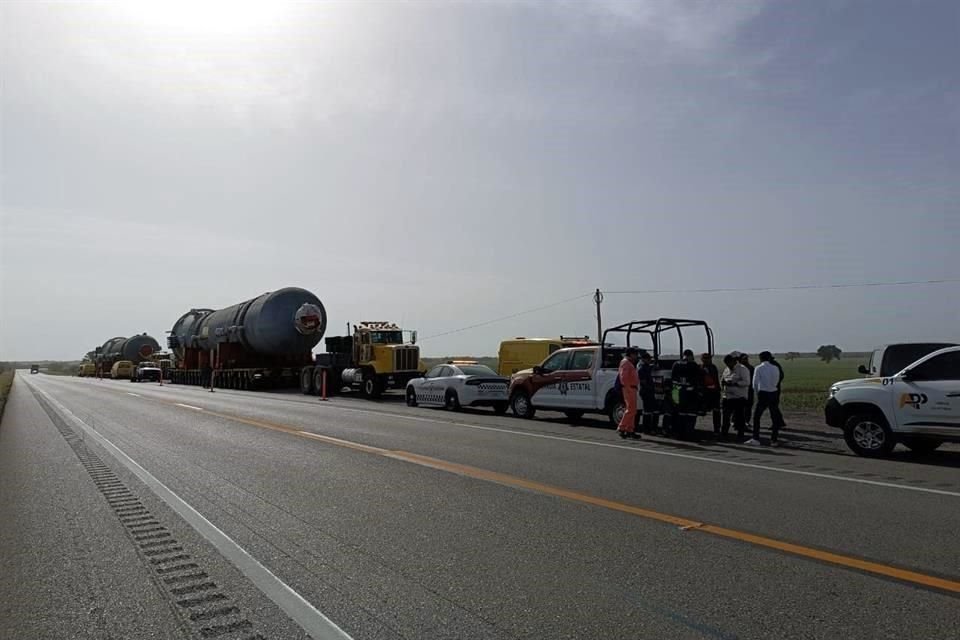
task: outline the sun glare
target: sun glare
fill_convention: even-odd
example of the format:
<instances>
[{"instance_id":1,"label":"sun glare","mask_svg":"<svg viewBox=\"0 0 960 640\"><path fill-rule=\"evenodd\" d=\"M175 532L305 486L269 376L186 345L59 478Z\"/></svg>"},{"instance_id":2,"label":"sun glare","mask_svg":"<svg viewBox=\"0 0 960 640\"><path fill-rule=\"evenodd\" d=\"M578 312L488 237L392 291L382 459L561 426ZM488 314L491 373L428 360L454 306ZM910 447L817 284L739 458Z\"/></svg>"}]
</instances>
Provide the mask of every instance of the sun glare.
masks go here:
<instances>
[{"instance_id":1,"label":"sun glare","mask_svg":"<svg viewBox=\"0 0 960 640\"><path fill-rule=\"evenodd\" d=\"M230 35L249 33L268 28L284 17L290 8L288 3L263 0L133 0L113 5L127 18L149 27L157 27L161 29L212 35L219 34Z\"/></svg>"}]
</instances>

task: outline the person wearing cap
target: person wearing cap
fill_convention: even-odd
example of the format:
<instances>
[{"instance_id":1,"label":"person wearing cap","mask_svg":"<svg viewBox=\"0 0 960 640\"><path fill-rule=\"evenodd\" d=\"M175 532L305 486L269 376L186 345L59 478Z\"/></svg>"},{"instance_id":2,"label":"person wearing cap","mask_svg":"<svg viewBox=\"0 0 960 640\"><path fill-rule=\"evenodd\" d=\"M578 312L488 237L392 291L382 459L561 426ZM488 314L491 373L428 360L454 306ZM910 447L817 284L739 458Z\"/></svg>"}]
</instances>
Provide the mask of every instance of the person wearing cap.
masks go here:
<instances>
[{"instance_id":1,"label":"person wearing cap","mask_svg":"<svg viewBox=\"0 0 960 640\"><path fill-rule=\"evenodd\" d=\"M712 355L704 352L701 356L701 362L703 390L703 409L712 413L714 435L719 436L721 429L721 400L720 377L718 369L712 362Z\"/></svg>"},{"instance_id":2,"label":"person wearing cap","mask_svg":"<svg viewBox=\"0 0 960 640\"><path fill-rule=\"evenodd\" d=\"M772 354L768 351L764 351L759 354L761 362L755 369L752 384L755 392L756 402L753 418L753 436L746 444L753 446L760 445L760 420L764 412L769 409L772 421L771 438L771 446L779 446L778 438L780 425L784 422L779 407L779 401L778 386L780 382L780 370L771 362Z\"/></svg>"},{"instance_id":3,"label":"person wearing cap","mask_svg":"<svg viewBox=\"0 0 960 640\"><path fill-rule=\"evenodd\" d=\"M679 438L684 440L696 438L695 429L699 407L702 384L702 373L692 350L688 349L682 353L682 359L673 364L671 373L674 395L674 414L672 418L672 424Z\"/></svg>"},{"instance_id":4,"label":"person wearing cap","mask_svg":"<svg viewBox=\"0 0 960 640\"><path fill-rule=\"evenodd\" d=\"M750 374L746 367L740 363L734 354L730 354L724 357L725 368L721 376L721 383L723 391L722 416L722 426L721 439L727 440L731 423L731 418L737 431L738 442L743 440L745 428L745 410L748 391L751 386L751 379Z\"/></svg>"},{"instance_id":5,"label":"person wearing cap","mask_svg":"<svg viewBox=\"0 0 960 640\"><path fill-rule=\"evenodd\" d=\"M657 430L659 421L657 412L655 392L655 385L653 377L653 363L651 354L645 350L640 350L640 364L638 368L639 384L639 393L642 404L642 430L647 433L651 433Z\"/></svg>"},{"instance_id":6,"label":"person wearing cap","mask_svg":"<svg viewBox=\"0 0 960 640\"><path fill-rule=\"evenodd\" d=\"M630 437L640 439L640 434L636 433L635 428L637 413L637 406L639 379L637 364L639 357L639 351L634 347L628 347L618 369L618 377L622 392L625 406L625 410L618 425L618 432L623 439Z\"/></svg>"}]
</instances>

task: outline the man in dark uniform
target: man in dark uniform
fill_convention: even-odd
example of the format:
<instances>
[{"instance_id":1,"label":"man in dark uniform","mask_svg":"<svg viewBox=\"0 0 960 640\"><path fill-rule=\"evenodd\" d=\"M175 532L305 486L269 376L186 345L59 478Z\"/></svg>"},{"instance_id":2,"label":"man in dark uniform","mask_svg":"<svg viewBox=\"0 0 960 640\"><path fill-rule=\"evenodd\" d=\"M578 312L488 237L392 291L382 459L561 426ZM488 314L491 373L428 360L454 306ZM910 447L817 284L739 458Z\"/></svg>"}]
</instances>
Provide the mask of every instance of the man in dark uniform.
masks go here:
<instances>
[{"instance_id":1,"label":"man in dark uniform","mask_svg":"<svg viewBox=\"0 0 960 640\"><path fill-rule=\"evenodd\" d=\"M638 370L640 384L639 392L642 403L642 430L647 433L652 433L657 430L659 421L657 412L659 408L656 403L652 357L648 351L640 351L640 363Z\"/></svg>"},{"instance_id":2,"label":"man in dark uniform","mask_svg":"<svg viewBox=\"0 0 960 640\"><path fill-rule=\"evenodd\" d=\"M673 420L674 428L679 438L683 440L691 440L696 438L695 429L697 416L700 407L702 386L702 370L695 360L694 352L688 349L683 352L683 357L673 365L671 373L674 393L674 416Z\"/></svg>"},{"instance_id":3,"label":"man in dark uniform","mask_svg":"<svg viewBox=\"0 0 960 640\"><path fill-rule=\"evenodd\" d=\"M771 355L770 363L774 365L778 370L779 380L777 384L776 397L776 402L778 409L780 404L782 383L784 378L784 371L782 366L776 359L774 355ZM781 413L778 410L777 415L777 425L778 430L786 426Z\"/></svg>"},{"instance_id":4,"label":"man in dark uniform","mask_svg":"<svg viewBox=\"0 0 960 640\"><path fill-rule=\"evenodd\" d=\"M703 410L712 414L714 435L719 436L721 431L721 401L720 378L718 368L712 363L712 355L704 352L701 356L703 391Z\"/></svg>"}]
</instances>

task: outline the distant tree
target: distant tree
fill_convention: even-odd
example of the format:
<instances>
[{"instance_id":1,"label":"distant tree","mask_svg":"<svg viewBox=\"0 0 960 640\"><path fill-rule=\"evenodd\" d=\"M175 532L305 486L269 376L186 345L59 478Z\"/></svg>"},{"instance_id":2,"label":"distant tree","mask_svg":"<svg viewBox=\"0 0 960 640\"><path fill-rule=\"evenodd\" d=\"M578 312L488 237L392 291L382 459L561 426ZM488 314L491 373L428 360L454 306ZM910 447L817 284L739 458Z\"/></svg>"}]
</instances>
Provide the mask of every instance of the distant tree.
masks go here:
<instances>
[{"instance_id":1,"label":"distant tree","mask_svg":"<svg viewBox=\"0 0 960 640\"><path fill-rule=\"evenodd\" d=\"M791 351L786 353L785 358L787 360L793 360L802 356L799 352L795 352Z\"/></svg>"},{"instance_id":2,"label":"distant tree","mask_svg":"<svg viewBox=\"0 0 960 640\"><path fill-rule=\"evenodd\" d=\"M826 363L830 363L832 360L841 358L842 350L835 345L821 345L816 352L819 358Z\"/></svg>"}]
</instances>

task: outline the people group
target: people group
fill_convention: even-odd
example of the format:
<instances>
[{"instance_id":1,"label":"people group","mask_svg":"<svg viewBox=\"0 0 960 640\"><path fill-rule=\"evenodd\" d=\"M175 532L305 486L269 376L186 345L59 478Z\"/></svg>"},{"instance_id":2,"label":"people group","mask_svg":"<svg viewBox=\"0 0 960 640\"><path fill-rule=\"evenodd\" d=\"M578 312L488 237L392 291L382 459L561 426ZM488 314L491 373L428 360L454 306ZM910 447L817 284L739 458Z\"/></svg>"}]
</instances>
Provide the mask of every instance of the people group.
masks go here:
<instances>
[{"instance_id":1,"label":"people group","mask_svg":"<svg viewBox=\"0 0 960 640\"><path fill-rule=\"evenodd\" d=\"M694 351L687 349L673 365L669 380L663 380L663 399L657 402L653 358L648 352L630 346L620 364L616 386L623 394L625 411L617 427L621 438L640 438L640 432L655 433L686 440L697 440L696 421L699 415L709 415L712 420L713 432L718 440L729 441L731 425L736 431L736 441L749 446L763 446L760 432L763 415L769 411L771 424L769 446L779 446L780 430L786 426L779 405L784 374L782 367L770 351L763 351L758 355L760 363L754 368L748 354L735 351L724 356L722 373L715 364L710 353L702 353L698 363Z\"/></svg>"}]
</instances>

